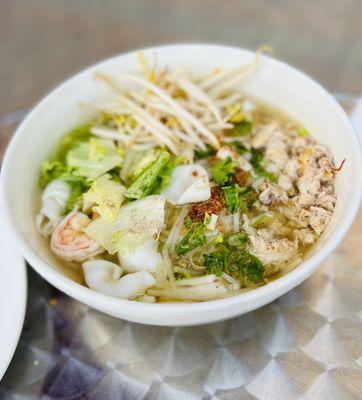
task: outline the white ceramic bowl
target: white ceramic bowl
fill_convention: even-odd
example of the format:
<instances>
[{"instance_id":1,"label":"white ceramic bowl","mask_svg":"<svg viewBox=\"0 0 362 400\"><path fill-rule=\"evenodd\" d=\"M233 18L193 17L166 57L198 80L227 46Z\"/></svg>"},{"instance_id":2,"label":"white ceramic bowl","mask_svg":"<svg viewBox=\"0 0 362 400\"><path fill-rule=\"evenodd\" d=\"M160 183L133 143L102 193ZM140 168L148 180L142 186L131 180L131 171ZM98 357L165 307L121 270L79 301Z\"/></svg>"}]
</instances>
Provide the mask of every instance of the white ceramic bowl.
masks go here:
<instances>
[{"instance_id":1,"label":"white ceramic bowl","mask_svg":"<svg viewBox=\"0 0 362 400\"><path fill-rule=\"evenodd\" d=\"M17 130L5 156L1 177L1 194L3 205L3 216L24 256L38 273L60 290L94 308L116 317L145 324L164 325L192 325L212 322L233 317L257 308L275 299L293 288L307 278L341 241L351 224L359 207L361 190L361 162L360 149L357 137L345 113L332 97L317 83L299 71L279 61L263 56L260 67L240 86L244 92L278 107L302 123L318 141L329 146L336 161L346 160L343 170L336 177L336 188L338 200L332 221L312 254L297 268L279 279L253 291L229 298L201 303L177 303L147 304L112 298L93 291L72 280L72 271L64 268L59 261L50 251L47 243L36 231L34 219L39 203L38 173L41 162L47 159L63 134L70 129L87 120L90 116L88 111L78 105L106 98L109 91L93 77L96 70L111 73L137 69L137 53L133 52L113 58L90 68L73 77L52 92L34 108ZM144 50L145 56L153 56L155 52L159 63L176 67L182 64L199 72L207 72L216 67L235 67L252 60L254 53L242 49L222 46L196 45L173 45Z\"/></svg>"}]
</instances>

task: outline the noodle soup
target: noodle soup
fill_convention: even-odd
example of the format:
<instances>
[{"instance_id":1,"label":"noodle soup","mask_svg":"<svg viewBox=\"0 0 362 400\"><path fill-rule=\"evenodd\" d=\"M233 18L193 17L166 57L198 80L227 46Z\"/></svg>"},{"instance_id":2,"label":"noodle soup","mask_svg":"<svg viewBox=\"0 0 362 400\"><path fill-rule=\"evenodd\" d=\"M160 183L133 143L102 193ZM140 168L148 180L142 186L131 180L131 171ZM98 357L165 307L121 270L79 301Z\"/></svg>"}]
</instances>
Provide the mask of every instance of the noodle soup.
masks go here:
<instances>
[{"instance_id":1,"label":"noodle soup","mask_svg":"<svg viewBox=\"0 0 362 400\"><path fill-rule=\"evenodd\" d=\"M205 301L234 295L263 285L296 267L325 230L332 216L335 205L334 178L340 168L335 167L329 150L314 140L313 135L283 113L244 96L241 88L244 77L258 67L258 58L250 65L234 70L215 71L204 77L196 78L183 69L151 68L141 56L141 72L113 76L97 75L114 93L106 102L93 105L96 116L88 125L80 127L65 135L53 157L43 163L40 182L43 188L42 203L36 222L39 231L48 238L51 250L68 265L84 274L84 283L93 290L115 297L147 302L168 301ZM123 89L128 82L133 89Z\"/></svg>"}]
</instances>

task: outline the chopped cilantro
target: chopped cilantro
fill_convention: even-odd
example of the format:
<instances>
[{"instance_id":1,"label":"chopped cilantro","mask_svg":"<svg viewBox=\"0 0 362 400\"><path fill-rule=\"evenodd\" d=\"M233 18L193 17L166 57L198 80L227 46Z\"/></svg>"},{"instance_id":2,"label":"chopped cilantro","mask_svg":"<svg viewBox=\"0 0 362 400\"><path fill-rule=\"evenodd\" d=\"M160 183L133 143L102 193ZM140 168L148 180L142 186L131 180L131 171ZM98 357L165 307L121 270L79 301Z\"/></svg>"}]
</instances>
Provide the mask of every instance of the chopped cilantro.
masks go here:
<instances>
[{"instance_id":1,"label":"chopped cilantro","mask_svg":"<svg viewBox=\"0 0 362 400\"><path fill-rule=\"evenodd\" d=\"M216 150L212 147L208 145L207 146L206 150L196 150L195 153L195 157L198 159L206 159L216 154Z\"/></svg>"},{"instance_id":2,"label":"chopped cilantro","mask_svg":"<svg viewBox=\"0 0 362 400\"><path fill-rule=\"evenodd\" d=\"M234 149L237 153L241 155L247 152L247 148L240 142L235 140L235 141L230 142L226 144L234 148Z\"/></svg>"},{"instance_id":3,"label":"chopped cilantro","mask_svg":"<svg viewBox=\"0 0 362 400\"><path fill-rule=\"evenodd\" d=\"M257 195L251 186L247 187L240 187L238 184L227 186L222 188L224 192L225 200L227 209L230 213L234 213L239 210L243 213L247 212L253 205L257 198Z\"/></svg>"},{"instance_id":4,"label":"chopped cilantro","mask_svg":"<svg viewBox=\"0 0 362 400\"><path fill-rule=\"evenodd\" d=\"M233 161L232 162L231 156L227 158L219 161L218 162L215 166L212 171L212 176L214 180L218 185L223 186L229 183L235 173L235 168L237 167L237 163Z\"/></svg>"},{"instance_id":5,"label":"chopped cilantro","mask_svg":"<svg viewBox=\"0 0 362 400\"><path fill-rule=\"evenodd\" d=\"M204 255L204 265L209 272L219 276L224 272L240 280L246 284L249 282L256 283L262 280L265 268L261 261L255 256L249 253L245 246L248 241L248 237L246 233L239 232L239 233L226 234L222 243L217 243L213 252Z\"/></svg>"},{"instance_id":6,"label":"chopped cilantro","mask_svg":"<svg viewBox=\"0 0 362 400\"><path fill-rule=\"evenodd\" d=\"M233 214L234 213L239 209L240 199L240 195L248 189L244 187L240 187L240 186L236 184L234 185L227 186L222 188L224 193L226 204L226 206L229 212Z\"/></svg>"},{"instance_id":7,"label":"chopped cilantro","mask_svg":"<svg viewBox=\"0 0 362 400\"><path fill-rule=\"evenodd\" d=\"M248 120L244 119L239 122L234 123L234 128L230 131L230 135L233 136L238 136L238 137L247 135L251 133L252 131L252 123Z\"/></svg>"},{"instance_id":8,"label":"chopped cilantro","mask_svg":"<svg viewBox=\"0 0 362 400\"><path fill-rule=\"evenodd\" d=\"M184 225L187 227L191 227L193 223L191 217L188 215L187 215L184 220Z\"/></svg>"},{"instance_id":9,"label":"chopped cilantro","mask_svg":"<svg viewBox=\"0 0 362 400\"><path fill-rule=\"evenodd\" d=\"M201 224L191 228L185 235L177 245L175 249L177 255L180 256L186 253L191 250L203 245L206 244L206 238L204 232L204 228L203 224Z\"/></svg>"},{"instance_id":10,"label":"chopped cilantro","mask_svg":"<svg viewBox=\"0 0 362 400\"><path fill-rule=\"evenodd\" d=\"M238 279L245 284L252 283L256 283L262 280L265 268L262 262L255 256L249 253L245 246L248 240L246 233L237 233L234 234L225 235L224 242L216 244L214 251L209 254L204 254L204 264L208 272L219 276L224 272Z\"/></svg>"},{"instance_id":11,"label":"chopped cilantro","mask_svg":"<svg viewBox=\"0 0 362 400\"><path fill-rule=\"evenodd\" d=\"M269 172L264 169L263 163L264 157L263 150L259 149L252 149L250 162L254 168L255 173L260 177L263 177L267 179L272 182L276 182L277 178L274 174Z\"/></svg>"},{"instance_id":12,"label":"chopped cilantro","mask_svg":"<svg viewBox=\"0 0 362 400\"><path fill-rule=\"evenodd\" d=\"M237 255L237 261L236 259L237 268L240 279L246 279L254 283L260 282L262 280L265 269L263 264L260 259L255 256L251 254L246 250L241 250Z\"/></svg>"},{"instance_id":13,"label":"chopped cilantro","mask_svg":"<svg viewBox=\"0 0 362 400\"><path fill-rule=\"evenodd\" d=\"M238 232L234 233L229 233L224 236L224 242L228 245L232 247L241 248L248 242L248 235L244 232Z\"/></svg>"},{"instance_id":14,"label":"chopped cilantro","mask_svg":"<svg viewBox=\"0 0 362 400\"><path fill-rule=\"evenodd\" d=\"M209 274L214 274L217 276L221 276L222 273L227 270L229 263L229 257L232 251L228 247L223 245L221 243L217 245L216 250L209 254L204 254L204 264Z\"/></svg>"},{"instance_id":15,"label":"chopped cilantro","mask_svg":"<svg viewBox=\"0 0 362 400\"><path fill-rule=\"evenodd\" d=\"M300 129L299 130L299 136L304 137L310 136L309 135L309 133L307 129L303 128L302 128Z\"/></svg>"}]
</instances>

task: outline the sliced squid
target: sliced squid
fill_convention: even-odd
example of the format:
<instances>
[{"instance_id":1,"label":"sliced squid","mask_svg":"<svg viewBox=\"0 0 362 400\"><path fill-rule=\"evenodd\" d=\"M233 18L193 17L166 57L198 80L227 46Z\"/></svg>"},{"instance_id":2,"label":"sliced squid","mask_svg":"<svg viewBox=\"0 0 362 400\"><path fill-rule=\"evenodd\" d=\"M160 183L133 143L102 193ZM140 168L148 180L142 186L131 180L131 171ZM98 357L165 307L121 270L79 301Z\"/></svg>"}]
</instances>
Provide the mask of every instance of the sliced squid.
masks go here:
<instances>
[{"instance_id":1,"label":"sliced squid","mask_svg":"<svg viewBox=\"0 0 362 400\"><path fill-rule=\"evenodd\" d=\"M40 210L36 218L36 225L38 230L41 234L45 236L49 236L52 232L59 221L62 213L65 207L71 192L70 186L65 182L61 180L52 180L47 186L44 191L42 195L41 201L42 205Z\"/></svg>"},{"instance_id":2,"label":"sliced squid","mask_svg":"<svg viewBox=\"0 0 362 400\"><path fill-rule=\"evenodd\" d=\"M83 230L91 221L86 215L80 212L73 211L61 220L52 233L50 243L52 251L61 258L67 261L72 261L81 262L91 258L103 252L105 250L93 240L86 235Z\"/></svg>"},{"instance_id":3,"label":"sliced squid","mask_svg":"<svg viewBox=\"0 0 362 400\"><path fill-rule=\"evenodd\" d=\"M207 171L202 166L194 164L187 165L182 165L175 168L171 176L171 184L161 191L161 195L163 195L167 201L173 205L183 205L191 203L196 203L205 201L209 199L211 195L210 185Z\"/></svg>"},{"instance_id":4,"label":"sliced squid","mask_svg":"<svg viewBox=\"0 0 362 400\"><path fill-rule=\"evenodd\" d=\"M116 264L108 261L100 260L93 260L82 263L82 265L86 282L89 288L101 293L114 297L128 299L143 295L145 291L155 284L155 280L151 274L147 271L140 271L122 276L123 269Z\"/></svg>"},{"instance_id":5,"label":"sliced squid","mask_svg":"<svg viewBox=\"0 0 362 400\"><path fill-rule=\"evenodd\" d=\"M121 265L126 272L135 272L145 270L155 273L158 265L163 262L163 257L157 252L158 243L155 239L151 238L142 242L134 249L126 253L119 254L119 258Z\"/></svg>"}]
</instances>

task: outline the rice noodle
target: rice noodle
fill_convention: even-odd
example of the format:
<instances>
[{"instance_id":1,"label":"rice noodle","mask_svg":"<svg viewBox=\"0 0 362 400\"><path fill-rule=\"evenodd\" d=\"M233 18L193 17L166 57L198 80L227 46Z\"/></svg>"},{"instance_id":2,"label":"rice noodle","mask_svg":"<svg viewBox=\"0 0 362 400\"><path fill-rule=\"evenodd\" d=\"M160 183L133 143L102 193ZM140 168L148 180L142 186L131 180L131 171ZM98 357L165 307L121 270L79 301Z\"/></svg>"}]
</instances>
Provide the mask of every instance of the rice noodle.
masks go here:
<instances>
[{"instance_id":1,"label":"rice noodle","mask_svg":"<svg viewBox=\"0 0 362 400\"><path fill-rule=\"evenodd\" d=\"M175 279L173 271L172 264L170 258L168 249L165 244L164 250L163 248L162 252L162 256L165 263L165 267L166 274L169 280L169 283L171 287L174 285Z\"/></svg>"},{"instance_id":2,"label":"rice noodle","mask_svg":"<svg viewBox=\"0 0 362 400\"><path fill-rule=\"evenodd\" d=\"M162 255L165 263L167 275L169 279L171 287L173 286L175 281L172 264L170 257L170 253L173 254L178 237L181 229L183 225L184 218L185 218L188 212L189 208L187 206L182 208L175 223L174 223L165 243L164 247L162 251Z\"/></svg>"},{"instance_id":3,"label":"rice noodle","mask_svg":"<svg viewBox=\"0 0 362 400\"><path fill-rule=\"evenodd\" d=\"M188 278L175 281L175 286L197 286L206 284L214 282L216 280L216 276L213 274L209 274L211 275L205 275L200 277L192 278Z\"/></svg>"},{"instance_id":4,"label":"rice noodle","mask_svg":"<svg viewBox=\"0 0 362 400\"><path fill-rule=\"evenodd\" d=\"M233 222L233 230L234 232L238 232L240 229L240 211L236 211L232 216Z\"/></svg>"},{"instance_id":5,"label":"rice noodle","mask_svg":"<svg viewBox=\"0 0 362 400\"><path fill-rule=\"evenodd\" d=\"M180 234L181 229L183 225L185 217L186 217L189 211L189 207L187 206L183 206L174 224L173 225L168 237L165 243L165 248L167 247L168 251L172 254L173 254L175 249L176 243Z\"/></svg>"}]
</instances>

